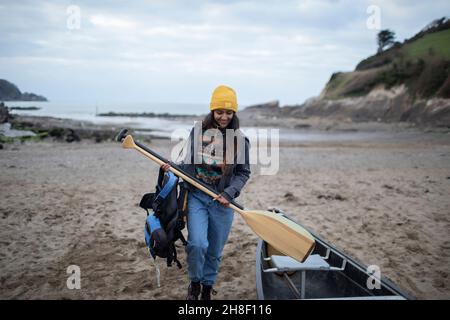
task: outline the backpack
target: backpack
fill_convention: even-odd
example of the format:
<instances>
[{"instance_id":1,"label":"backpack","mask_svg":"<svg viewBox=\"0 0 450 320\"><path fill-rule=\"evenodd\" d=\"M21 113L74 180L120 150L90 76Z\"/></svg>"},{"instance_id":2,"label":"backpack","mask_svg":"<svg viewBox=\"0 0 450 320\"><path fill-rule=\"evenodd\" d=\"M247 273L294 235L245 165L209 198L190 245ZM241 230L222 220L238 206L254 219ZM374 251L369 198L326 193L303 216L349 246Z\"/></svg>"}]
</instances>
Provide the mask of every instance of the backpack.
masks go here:
<instances>
[{"instance_id":1,"label":"backpack","mask_svg":"<svg viewBox=\"0 0 450 320\"><path fill-rule=\"evenodd\" d=\"M155 193L146 193L142 198L139 205L146 210L147 214L144 227L144 235L146 244L153 259L158 257L167 259L167 266L170 267L174 261L179 269L183 267L177 258L177 253L175 243L179 239L185 247L187 243L181 231L185 228L185 218L187 210L187 191L179 182L177 177L171 171L165 172L160 169Z\"/></svg>"}]
</instances>

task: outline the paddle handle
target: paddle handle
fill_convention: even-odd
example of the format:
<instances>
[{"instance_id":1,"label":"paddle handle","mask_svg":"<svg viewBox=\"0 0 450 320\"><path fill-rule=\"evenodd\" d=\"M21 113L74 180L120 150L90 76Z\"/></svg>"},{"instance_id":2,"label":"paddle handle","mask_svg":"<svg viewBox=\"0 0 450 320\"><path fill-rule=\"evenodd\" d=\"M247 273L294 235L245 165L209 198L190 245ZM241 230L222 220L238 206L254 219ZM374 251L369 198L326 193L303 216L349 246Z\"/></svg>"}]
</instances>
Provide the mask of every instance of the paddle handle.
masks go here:
<instances>
[{"instance_id":1,"label":"paddle handle","mask_svg":"<svg viewBox=\"0 0 450 320\"><path fill-rule=\"evenodd\" d=\"M182 178L185 181L189 183L194 186L200 190L213 197L219 196L218 194L208 186L207 186L195 178L183 171L179 166L175 164L171 164L169 170L177 176ZM164 158L155 152L140 143L135 141L135 149L161 166L163 164L169 162ZM245 213L242 206L231 200L229 207L241 214Z\"/></svg>"}]
</instances>

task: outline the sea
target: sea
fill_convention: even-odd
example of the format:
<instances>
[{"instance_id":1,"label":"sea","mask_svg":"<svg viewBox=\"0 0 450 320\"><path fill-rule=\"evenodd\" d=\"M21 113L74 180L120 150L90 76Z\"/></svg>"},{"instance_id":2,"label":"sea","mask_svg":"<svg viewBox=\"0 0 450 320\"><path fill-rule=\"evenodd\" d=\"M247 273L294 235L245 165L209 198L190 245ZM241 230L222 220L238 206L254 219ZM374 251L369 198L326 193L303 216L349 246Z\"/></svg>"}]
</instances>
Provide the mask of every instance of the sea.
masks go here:
<instances>
[{"instance_id":1,"label":"sea","mask_svg":"<svg viewBox=\"0 0 450 320\"><path fill-rule=\"evenodd\" d=\"M141 130L143 134L147 133L155 136L170 137L174 131L181 132L181 137L188 133L193 124L192 120L179 120L163 118L108 116L101 116L98 114L111 112L118 113L153 113L158 114L167 113L175 115L199 115L208 113L208 105L201 104L173 103L124 102L117 103L106 103L62 100L56 101L39 102L35 101L6 101L5 104L9 107L35 107L39 110L12 110L11 113L16 114L34 116L44 116L90 122L96 124L102 124L115 125L122 127L129 127L137 130Z\"/></svg>"},{"instance_id":2,"label":"sea","mask_svg":"<svg viewBox=\"0 0 450 320\"><path fill-rule=\"evenodd\" d=\"M120 127L133 128L134 132L173 139L183 139L187 137L194 123L192 119L173 119L153 117L100 116L99 114L111 112L118 113L152 113L159 114L166 113L176 115L201 115L209 112L209 104L167 103L133 102L129 101L111 103L59 100L45 102L29 101L6 101L5 104L9 107L36 107L40 110L12 110L11 113L16 114L35 116L45 116L91 122L95 124L105 124ZM380 133L346 132L313 132L309 130L287 129L280 129L278 135L280 140L302 142L311 141L315 142L326 141L347 141L364 140L374 138L380 138ZM268 137L272 136L273 128L248 127L244 124L241 129L246 135L261 134L263 130Z\"/></svg>"}]
</instances>

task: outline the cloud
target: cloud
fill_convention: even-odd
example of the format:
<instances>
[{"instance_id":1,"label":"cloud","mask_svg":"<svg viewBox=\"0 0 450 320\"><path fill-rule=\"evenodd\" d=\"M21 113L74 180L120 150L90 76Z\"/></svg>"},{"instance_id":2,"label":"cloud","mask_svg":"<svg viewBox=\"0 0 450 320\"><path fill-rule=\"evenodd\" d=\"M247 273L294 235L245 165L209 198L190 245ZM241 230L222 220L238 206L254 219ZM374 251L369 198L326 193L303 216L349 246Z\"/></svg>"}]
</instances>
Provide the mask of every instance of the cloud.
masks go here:
<instances>
[{"instance_id":1,"label":"cloud","mask_svg":"<svg viewBox=\"0 0 450 320\"><path fill-rule=\"evenodd\" d=\"M98 87L100 92L107 93L104 99L130 93L128 99L169 101L176 98L188 102L205 101L204 88L212 88L217 83L225 82L236 85L243 93L239 95L246 103L256 103L279 98L283 103L298 103L320 92L333 72L351 70L360 60L376 52L376 30L366 29L367 7L373 3L381 8L382 27L393 29L400 40L411 36L432 20L439 17L450 8L448 1L435 0L432 6L423 1L383 0L364 1L328 0L245 1L134 1L127 4L120 2L96 2L76 1L81 11L81 28L72 30L67 29L67 8L73 1L16 2L3 0L0 9L0 66L2 76L18 84L36 85L50 97L70 94L78 98L90 99L93 88ZM184 91L183 95L174 98L173 91ZM130 90L116 90L123 85ZM73 87L69 90L66 86L68 82ZM132 86L143 91L131 90Z\"/></svg>"},{"instance_id":2,"label":"cloud","mask_svg":"<svg viewBox=\"0 0 450 320\"><path fill-rule=\"evenodd\" d=\"M99 14L101 15L94 15L89 18L89 20L95 27L108 28L113 28L124 29L128 30L137 28L137 25L133 20L129 19L112 16L103 15Z\"/></svg>"}]
</instances>

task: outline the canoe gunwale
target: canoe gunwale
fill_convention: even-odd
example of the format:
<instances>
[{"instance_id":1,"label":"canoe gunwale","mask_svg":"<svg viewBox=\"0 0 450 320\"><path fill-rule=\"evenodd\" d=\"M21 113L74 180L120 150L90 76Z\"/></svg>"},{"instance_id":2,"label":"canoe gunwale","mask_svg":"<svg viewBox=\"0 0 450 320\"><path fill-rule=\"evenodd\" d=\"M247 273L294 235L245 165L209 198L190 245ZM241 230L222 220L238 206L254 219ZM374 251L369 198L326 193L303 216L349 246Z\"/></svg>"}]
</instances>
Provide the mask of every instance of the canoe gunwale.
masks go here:
<instances>
[{"instance_id":1,"label":"canoe gunwale","mask_svg":"<svg viewBox=\"0 0 450 320\"><path fill-rule=\"evenodd\" d=\"M297 299L305 299L305 276L306 272L312 273L325 272L334 272L339 273L339 277L344 278L351 284L358 288L359 291L365 291L367 295L361 295L345 297L336 296L324 297L318 299L349 299L347 300L360 299L362 300L369 299L377 300L382 299L413 299L405 293L384 276L379 279L368 273L367 268L361 263L350 257L325 241L316 234L308 230L312 235L316 242L316 248L312 254L318 253L325 260L331 259L336 262L338 258L342 259L342 263L341 268L333 266L334 264L329 262L331 268L327 269L313 268L307 269L297 268L291 269L287 268L283 269L274 268L270 268L270 258L266 258L267 248L267 243L260 239L258 242L256 254L256 285L258 299L266 299L263 277L274 277L275 272L278 276L275 281L285 281L291 289L292 295ZM370 277L377 279L383 288L382 292L387 294L373 294L367 287L365 288L357 281L359 276L359 280ZM287 272L300 272L302 280L300 284L302 290L299 290ZM351 268L351 272L356 273L356 278L352 278L347 272L344 272L345 268ZM290 220L296 222L282 213L280 214ZM293 290L293 286L297 290Z\"/></svg>"}]
</instances>

